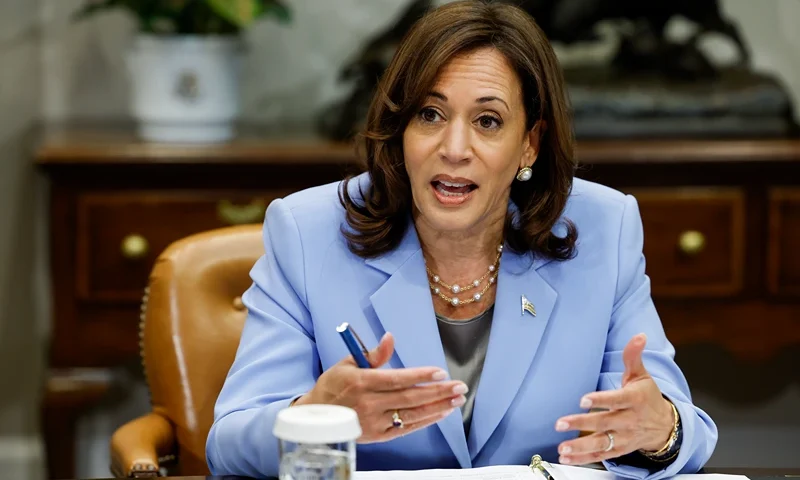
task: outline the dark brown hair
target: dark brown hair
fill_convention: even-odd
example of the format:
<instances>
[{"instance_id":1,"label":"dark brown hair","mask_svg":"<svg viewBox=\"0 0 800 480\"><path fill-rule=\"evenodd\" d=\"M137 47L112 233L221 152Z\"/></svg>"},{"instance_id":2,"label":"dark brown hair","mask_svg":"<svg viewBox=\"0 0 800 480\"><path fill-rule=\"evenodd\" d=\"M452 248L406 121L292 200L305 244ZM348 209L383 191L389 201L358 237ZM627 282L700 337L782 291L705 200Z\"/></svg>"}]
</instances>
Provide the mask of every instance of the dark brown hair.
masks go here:
<instances>
[{"instance_id":1,"label":"dark brown hair","mask_svg":"<svg viewBox=\"0 0 800 480\"><path fill-rule=\"evenodd\" d=\"M511 199L519 210L518 219L507 218L504 235L510 248L518 253L530 252L555 259L568 259L574 254L577 232L571 221L565 220L566 235L560 238L551 231L561 215L571 190L575 171L574 140L562 72L551 46L543 32L526 12L512 5L475 0L451 2L433 10L416 23L402 41L381 80L368 112L362 140L370 181L366 191L359 189L361 200L354 199L347 179L340 193L340 200L346 211L347 226L342 229L351 251L365 258L378 256L395 248L404 236L413 203L410 182L404 163L402 136L407 125L420 108L435 84L439 71L454 57L482 47L493 47L503 54L515 70L521 83L528 131L540 120L541 141L531 180L524 182L515 181L511 189Z\"/></svg>"}]
</instances>

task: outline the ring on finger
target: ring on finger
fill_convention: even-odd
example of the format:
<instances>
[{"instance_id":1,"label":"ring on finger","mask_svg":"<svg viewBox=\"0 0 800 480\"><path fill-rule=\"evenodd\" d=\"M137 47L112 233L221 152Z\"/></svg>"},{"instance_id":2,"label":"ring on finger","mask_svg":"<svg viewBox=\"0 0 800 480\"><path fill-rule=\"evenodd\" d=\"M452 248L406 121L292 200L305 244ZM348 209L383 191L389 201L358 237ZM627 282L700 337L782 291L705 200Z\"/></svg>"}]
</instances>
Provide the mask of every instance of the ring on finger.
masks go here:
<instances>
[{"instance_id":1,"label":"ring on finger","mask_svg":"<svg viewBox=\"0 0 800 480\"><path fill-rule=\"evenodd\" d=\"M404 423L402 419L399 414L398 410L395 410L392 415L392 425L394 428L398 428L402 429L404 425Z\"/></svg>"},{"instance_id":2,"label":"ring on finger","mask_svg":"<svg viewBox=\"0 0 800 480\"><path fill-rule=\"evenodd\" d=\"M612 451L615 445L615 441L614 437L612 433L606 430L605 434L608 438L609 442L608 445L604 451L605 452L607 452Z\"/></svg>"}]
</instances>

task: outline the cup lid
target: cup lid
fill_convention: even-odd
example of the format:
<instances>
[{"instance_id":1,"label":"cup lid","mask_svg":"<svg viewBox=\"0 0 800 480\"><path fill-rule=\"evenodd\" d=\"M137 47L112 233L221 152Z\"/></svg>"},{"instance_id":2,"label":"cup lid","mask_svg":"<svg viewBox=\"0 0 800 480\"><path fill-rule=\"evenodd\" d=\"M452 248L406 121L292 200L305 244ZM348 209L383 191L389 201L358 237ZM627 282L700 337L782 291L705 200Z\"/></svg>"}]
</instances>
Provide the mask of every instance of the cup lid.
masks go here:
<instances>
[{"instance_id":1,"label":"cup lid","mask_svg":"<svg viewBox=\"0 0 800 480\"><path fill-rule=\"evenodd\" d=\"M353 441L360 437L362 433L357 414L353 409L347 407L335 405L312 404L288 407L278 413L273 429L273 433L278 439L299 443L336 443Z\"/></svg>"}]
</instances>

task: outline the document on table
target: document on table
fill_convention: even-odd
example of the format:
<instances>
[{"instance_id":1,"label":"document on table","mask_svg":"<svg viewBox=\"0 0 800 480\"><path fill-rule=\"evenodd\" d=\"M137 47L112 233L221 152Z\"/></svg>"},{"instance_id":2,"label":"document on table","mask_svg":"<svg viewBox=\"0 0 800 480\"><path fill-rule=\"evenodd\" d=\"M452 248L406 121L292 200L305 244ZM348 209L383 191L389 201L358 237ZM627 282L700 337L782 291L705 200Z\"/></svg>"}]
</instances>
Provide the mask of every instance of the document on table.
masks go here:
<instances>
[{"instance_id":1,"label":"document on table","mask_svg":"<svg viewBox=\"0 0 800 480\"><path fill-rule=\"evenodd\" d=\"M496 466L467 469L440 469L413 471L382 471L356 472L353 480L480 480L540 480L544 477L537 478L535 473L528 466L510 465L508 466Z\"/></svg>"},{"instance_id":2,"label":"document on table","mask_svg":"<svg viewBox=\"0 0 800 480\"><path fill-rule=\"evenodd\" d=\"M466 469L441 469L410 471L378 471L356 472L353 480L543 480L544 476L538 470L534 471L529 466L517 465L508 465L506 466L495 466ZM548 464L548 469L555 480L621 480L615 475L607 471L590 468L560 465L556 464ZM748 480L746 476L738 475L706 474L678 475L671 478L675 480Z\"/></svg>"}]
</instances>

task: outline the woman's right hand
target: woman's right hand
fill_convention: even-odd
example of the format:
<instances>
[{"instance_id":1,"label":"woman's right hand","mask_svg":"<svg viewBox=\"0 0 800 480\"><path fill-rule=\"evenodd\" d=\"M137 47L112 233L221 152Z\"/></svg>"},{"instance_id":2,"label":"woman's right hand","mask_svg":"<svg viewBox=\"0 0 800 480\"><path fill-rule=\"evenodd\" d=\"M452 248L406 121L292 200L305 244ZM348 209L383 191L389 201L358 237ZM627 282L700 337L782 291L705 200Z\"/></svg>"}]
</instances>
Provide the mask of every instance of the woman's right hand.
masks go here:
<instances>
[{"instance_id":1,"label":"woman's right hand","mask_svg":"<svg viewBox=\"0 0 800 480\"><path fill-rule=\"evenodd\" d=\"M320 375L313 389L298 399L293 405L314 404L335 404L352 408L357 412L362 430L358 443L383 442L429 426L444 418L465 403L466 384L459 381L445 381L448 373L436 367L427 367L392 369L378 369L388 361L394 352L394 339L388 332L383 337L378 346L367 355L373 369L360 369L350 355ZM403 428L393 428L392 417L396 410L404 423Z\"/></svg>"}]
</instances>

